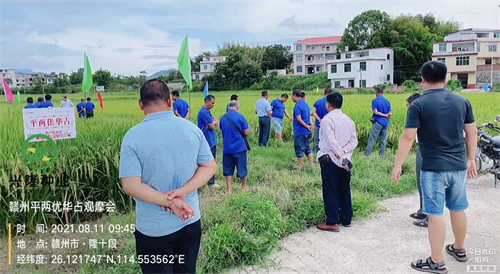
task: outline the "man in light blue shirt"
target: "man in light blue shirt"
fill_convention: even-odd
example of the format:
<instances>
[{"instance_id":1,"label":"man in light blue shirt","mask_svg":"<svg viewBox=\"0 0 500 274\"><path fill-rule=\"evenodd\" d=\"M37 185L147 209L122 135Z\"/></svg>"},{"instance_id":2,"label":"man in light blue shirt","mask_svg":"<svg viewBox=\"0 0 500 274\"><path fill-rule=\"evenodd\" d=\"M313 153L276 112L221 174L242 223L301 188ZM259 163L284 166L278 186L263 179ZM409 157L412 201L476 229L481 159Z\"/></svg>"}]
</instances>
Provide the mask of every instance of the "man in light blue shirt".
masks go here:
<instances>
[{"instance_id":1,"label":"man in light blue shirt","mask_svg":"<svg viewBox=\"0 0 500 274\"><path fill-rule=\"evenodd\" d=\"M269 95L267 90L263 90L261 93L262 98L257 101L255 105L255 113L259 118L259 129L258 146L266 146L269 138L270 130L270 125L272 112L270 104L268 100Z\"/></svg>"},{"instance_id":2,"label":"man in light blue shirt","mask_svg":"<svg viewBox=\"0 0 500 274\"><path fill-rule=\"evenodd\" d=\"M146 116L144 121L133 127L126 134L121 145L119 174L125 194L133 197L136 203L136 249L138 258L142 258L139 263L143 273L195 273L197 257L201 238L200 212L197 189L204 185L216 171L217 167L204 136L201 130L187 120L176 118L171 111L172 100L167 85L159 80L153 79L144 83L140 91L139 106ZM179 255L175 259L158 262L155 257L168 258L173 255Z\"/></svg>"}]
</instances>

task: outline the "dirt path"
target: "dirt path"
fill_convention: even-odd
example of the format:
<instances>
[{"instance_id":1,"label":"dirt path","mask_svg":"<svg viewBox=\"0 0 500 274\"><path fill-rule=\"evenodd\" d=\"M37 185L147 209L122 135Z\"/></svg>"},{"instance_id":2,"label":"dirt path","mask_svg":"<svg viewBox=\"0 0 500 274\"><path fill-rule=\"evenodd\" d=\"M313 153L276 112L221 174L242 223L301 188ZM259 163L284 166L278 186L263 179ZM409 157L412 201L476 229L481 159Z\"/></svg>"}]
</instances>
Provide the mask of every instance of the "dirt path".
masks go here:
<instances>
[{"instance_id":1,"label":"dirt path","mask_svg":"<svg viewBox=\"0 0 500 274\"><path fill-rule=\"evenodd\" d=\"M266 268L246 267L241 270L233 270L229 273L411 273L422 273L411 269L410 264L412 260L426 257L431 254L427 238L427 229L414 226L411 219L408 215L416 210L418 206L418 196L414 195L395 198L380 202L386 211L374 214L372 218L354 222L351 228L341 227L340 233L326 232L320 231L312 227L303 232L294 234L284 239L280 243L282 251L273 251L268 260ZM480 255L468 254L470 260L465 263L460 263L445 253L445 261L450 273L468 273L467 268L473 265L495 265L496 273L500 273L500 183L495 189L493 176L485 176L468 182L468 195L470 206L466 212L468 219L468 232L466 242L466 249L492 249L497 252L492 255ZM454 242L451 228L448 210L445 209L445 220L447 224L446 244ZM476 260L489 260L478 264Z\"/></svg>"}]
</instances>

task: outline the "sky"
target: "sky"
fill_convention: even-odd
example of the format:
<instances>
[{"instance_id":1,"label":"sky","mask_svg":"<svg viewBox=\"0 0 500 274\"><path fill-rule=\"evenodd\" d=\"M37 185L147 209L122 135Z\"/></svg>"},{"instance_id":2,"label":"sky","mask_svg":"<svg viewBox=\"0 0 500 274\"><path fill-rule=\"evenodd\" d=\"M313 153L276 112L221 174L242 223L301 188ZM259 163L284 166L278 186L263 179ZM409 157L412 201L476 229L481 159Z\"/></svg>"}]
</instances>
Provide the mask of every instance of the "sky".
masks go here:
<instances>
[{"instance_id":1,"label":"sky","mask_svg":"<svg viewBox=\"0 0 500 274\"><path fill-rule=\"evenodd\" d=\"M189 52L193 57L204 51L214 51L225 41L234 41L251 45L269 45L277 43L291 46L296 40L310 37L342 35L344 29L352 18L366 10L376 9L394 16L402 14L426 14L430 12L445 20L452 19L461 23L463 28L500 28L498 19L500 9L497 0L439 0L427 1L411 0L359 1L255 0L240 1L236 0L203 1L187 0L158 1L70 0L63 1L55 0L0 0L0 68L29 69L38 72L62 72L69 73L83 67L83 53L87 52L93 72L101 68L109 70L112 74L137 75L142 71L152 74L158 71L177 67L176 59L184 36L188 34Z\"/></svg>"}]
</instances>

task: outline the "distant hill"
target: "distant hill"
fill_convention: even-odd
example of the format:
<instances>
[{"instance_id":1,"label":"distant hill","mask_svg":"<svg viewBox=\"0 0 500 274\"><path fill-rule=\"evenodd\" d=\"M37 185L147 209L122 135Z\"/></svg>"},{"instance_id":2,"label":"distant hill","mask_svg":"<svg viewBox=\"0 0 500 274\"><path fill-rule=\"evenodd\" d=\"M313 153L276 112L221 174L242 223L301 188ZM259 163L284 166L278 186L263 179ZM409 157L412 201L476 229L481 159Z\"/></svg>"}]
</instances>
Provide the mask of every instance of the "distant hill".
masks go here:
<instances>
[{"instance_id":1,"label":"distant hill","mask_svg":"<svg viewBox=\"0 0 500 274\"><path fill-rule=\"evenodd\" d=\"M161 76L167 75L171 73L169 72L175 72L178 70L171 68L173 69L163 70L159 71L151 75L150 78L155 78Z\"/></svg>"},{"instance_id":2,"label":"distant hill","mask_svg":"<svg viewBox=\"0 0 500 274\"><path fill-rule=\"evenodd\" d=\"M15 69L15 72L23 75L23 76L27 74L35 74L35 72L30 69Z\"/></svg>"}]
</instances>

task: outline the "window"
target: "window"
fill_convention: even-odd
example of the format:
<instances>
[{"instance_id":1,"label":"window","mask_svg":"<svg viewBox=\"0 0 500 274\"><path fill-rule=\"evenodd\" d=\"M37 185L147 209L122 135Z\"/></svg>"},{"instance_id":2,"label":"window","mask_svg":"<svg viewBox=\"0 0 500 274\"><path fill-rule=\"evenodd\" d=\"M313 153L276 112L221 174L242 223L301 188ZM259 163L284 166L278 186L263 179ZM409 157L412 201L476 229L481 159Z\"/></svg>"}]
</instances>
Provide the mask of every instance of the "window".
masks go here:
<instances>
[{"instance_id":1,"label":"window","mask_svg":"<svg viewBox=\"0 0 500 274\"><path fill-rule=\"evenodd\" d=\"M456 65L459 66L468 66L469 64L469 58L468 56L466 57L456 57Z\"/></svg>"},{"instance_id":2,"label":"window","mask_svg":"<svg viewBox=\"0 0 500 274\"><path fill-rule=\"evenodd\" d=\"M335 58L335 56L333 55L328 55L327 58L327 60L334 60Z\"/></svg>"},{"instance_id":3,"label":"window","mask_svg":"<svg viewBox=\"0 0 500 274\"><path fill-rule=\"evenodd\" d=\"M340 86L341 82L339 81L335 81L334 84L334 88L340 88Z\"/></svg>"},{"instance_id":4,"label":"window","mask_svg":"<svg viewBox=\"0 0 500 274\"><path fill-rule=\"evenodd\" d=\"M322 66L316 66L316 72L322 72Z\"/></svg>"},{"instance_id":5,"label":"window","mask_svg":"<svg viewBox=\"0 0 500 274\"><path fill-rule=\"evenodd\" d=\"M337 73L337 65L331 65L331 73Z\"/></svg>"},{"instance_id":6,"label":"window","mask_svg":"<svg viewBox=\"0 0 500 274\"><path fill-rule=\"evenodd\" d=\"M207 70L207 65L204 65L203 69L204 67L204 70Z\"/></svg>"},{"instance_id":7,"label":"window","mask_svg":"<svg viewBox=\"0 0 500 274\"><path fill-rule=\"evenodd\" d=\"M346 59L350 59L351 57L351 53L346 53L345 57L346 55Z\"/></svg>"},{"instance_id":8,"label":"window","mask_svg":"<svg viewBox=\"0 0 500 274\"><path fill-rule=\"evenodd\" d=\"M360 70L362 71L366 71L366 62L360 62Z\"/></svg>"},{"instance_id":9,"label":"window","mask_svg":"<svg viewBox=\"0 0 500 274\"><path fill-rule=\"evenodd\" d=\"M344 65L344 72L351 72L351 64L349 63L345 64Z\"/></svg>"},{"instance_id":10,"label":"window","mask_svg":"<svg viewBox=\"0 0 500 274\"><path fill-rule=\"evenodd\" d=\"M497 52L497 45L495 44L491 44L493 45L488 45L488 52Z\"/></svg>"},{"instance_id":11,"label":"window","mask_svg":"<svg viewBox=\"0 0 500 274\"><path fill-rule=\"evenodd\" d=\"M390 74L387 74L386 79L387 82L390 82L391 80Z\"/></svg>"},{"instance_id":12,"label":"window","mask_svg":"<svg viewBox=\"0 0 500 274\"><path fill-rule=\"evenodd\" d=\"M195 76L196 81L197 80L199 80L199 75L197 73Z\"/></svg>"},{"instance_id":13,"label":"window","mask_svg":"<svg viewBox=\"0 0 500 274\"><path fill-rule=\"evenodd\" d=\"M383 64L381 64L381 70L383 70Z\"/></svg>"},{"instance_id":14,"label":"window","mask_svg":"<svg viewBox=\"0 0 500 274\"><path fill-rule=\"evenodd\" d=\"M302 66L297 66L296 72L302 72Z\"/></svg>"},{"instance_id":15,"label":"window","mask_svg":"<svg viewBox=\"0 0 500 274\"><path fill-rule=\"evenodd\" d=\"M302 55L297 55L296 57L296 61L302 61L303 57Z\"/></svg>"},{"instance_id":16,"label":"window","mask_svg":"<svg viewBox=\"0 0 500 274\"><path fill-rule=\"evenodd\" d=\"M445 44L439 44L439 52L446 52L447 50L447 45Z\"/></svg>"},{"instance_id":17,"label":"window","mask_svg":"<svg viewBox=\"0 0 500 274\"><path fill-rule=\"evenodd\" d=\"M491 65L492 64L492 60L490 57L489 59L485 59L485 64L487 65Z\"/></svg>"},{"instance_id":18,"label":"window","mask_svg":"<svg viewBox=\"0 0 500 274\"><path fill-rule=\"evenodd\" d=\"M323 56L317 56L314 58L318 61L322 61L323 60Z\"/></svg>"},{"instance_id":19,"label":"window","mask_svg":"<svg viewBox=\"0 0 500 274\"><path fill-rule=\"evenodd\" d=\"M500 32L494 32L494 38L500 38Z\"/></svg>"},{"instance_id":20,"label":"window","mask_svg":"<svg viewBox=\"0 0 500 274\"><path fill-rule=\"evenodd\" d=\"M387 60L390 60L390 54L387 54Z\"/></svg>"},{"instance_id":21,"label":"window","mask_svg":"<svg viewBox=\"0 0 500 274\"><path fill-rule=\"evenodd\" d=\"M301 51L302 49L302 45L296 45L296 49L297 51Z\"/></svg>"},{"instance_id":22,"label":"window","mask_svg":"<svg viewBox=\"0 0 500 274\"><path fill-rule=\"evenodd\" d=\"M359 86L362 88L366 88L366 80L360 80L359 82Z\"/></svg>"},{"instance_id":23,"label":"window","mask_svg":"<svg viewBox=\"0 0 500 274\"><path fill-rule=\"evenodd\" d=\"M437 61L440 62L445 63L445 58L437 58Z\"/></svg>"}]
</instances>

